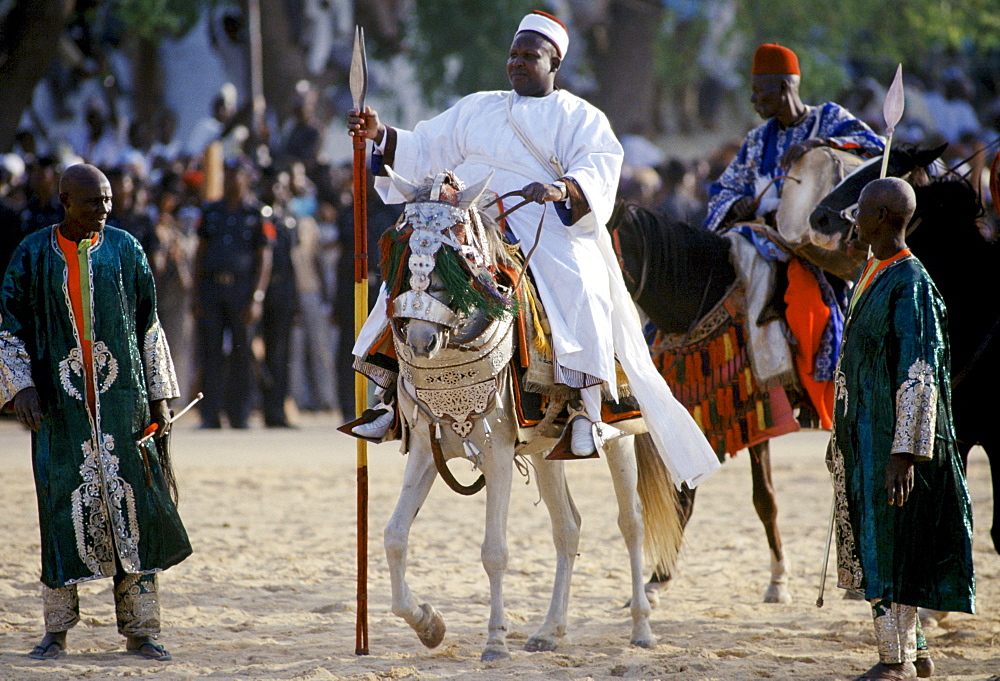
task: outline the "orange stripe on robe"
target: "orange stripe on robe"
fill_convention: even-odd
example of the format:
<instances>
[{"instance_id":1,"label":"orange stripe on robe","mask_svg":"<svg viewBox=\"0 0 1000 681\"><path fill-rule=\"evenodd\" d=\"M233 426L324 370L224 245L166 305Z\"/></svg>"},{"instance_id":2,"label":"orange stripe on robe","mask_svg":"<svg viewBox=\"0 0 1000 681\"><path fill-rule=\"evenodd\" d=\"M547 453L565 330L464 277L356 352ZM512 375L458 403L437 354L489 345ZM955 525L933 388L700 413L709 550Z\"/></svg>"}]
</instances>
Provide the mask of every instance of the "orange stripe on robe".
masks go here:
<instances>
[{"instance_id":1,"label":"orange stripe on robe","mask_svg":"<svg viewBox=\"0 0 1000 681\"><path fill-rule=\"evenodd\" d=\"M815 275L797 258L791 258L787 271L788 285L784 298L786 305L786 322L797 343L795 347L795 360L800 380L820 418L823 429L831 429L834 399L834 381L815 381L813 375L816 355L819 349L824 331L830 319L830 311L823 301L821 290Z\"/></svg>"},{"instance_id":2,"label":"orange stripe on robe","mask_svg":"<svg viewBox=\"0 0 1000 681\"><path fill-rule=\"evenodd\" d=\"M58 243L63 252L67 265L67 287L71 302L73 317L78 336L80 340L84 366L84 384L86 388L87 403L91 413L96 413L96 396L94 384L94 378L92 342L88 332L89 325L84 313L83 297L79 250L81 245L63 237L57 226L56 230ZM85 248L89 247L90 241L88 239Z\"/></svg>"}]
</instances>

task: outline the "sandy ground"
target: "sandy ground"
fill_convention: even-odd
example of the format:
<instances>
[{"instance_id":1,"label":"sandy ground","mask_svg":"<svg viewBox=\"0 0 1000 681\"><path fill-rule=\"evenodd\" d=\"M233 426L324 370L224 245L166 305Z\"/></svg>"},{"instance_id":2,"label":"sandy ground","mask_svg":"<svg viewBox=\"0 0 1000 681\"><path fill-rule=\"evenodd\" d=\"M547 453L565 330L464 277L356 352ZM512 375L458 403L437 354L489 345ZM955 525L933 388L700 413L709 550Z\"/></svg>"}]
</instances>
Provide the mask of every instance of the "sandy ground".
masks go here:
<instances>
[{"instance_id":1,"label":"sandy ground","mask_svg":"<svg viewBox=\"0 0 1000 681\"><path fill-rule=\"evenodd\" d=\"M24 655L40 636L39 543L27 432L8 419L0 421L0 517L6 518L0 560L0 680L143 677L159 679L607 679L612 678L746 681L753 679L849 680L875 661L868 605L842 599L836 587L828 588L825 608L814 607L832 492L822 462L825 434L809 431L779 438L773 443L774 476L781 506L780 523L792 570L792 605L766 605L761 602L769 573L766 543L752 506L747 454L741 454L701 488L678 577L651 618L660 645L648 651L629 647L627 558L615 523L616 511L609 475L603 461L576 461L566 468L585 523L570 608L571 635L556 652L530 654L519 650L545 614L554 566L548 519L534 485L515 484L509 533L511 560L506 585L512 659L501 663L480 663L488 613L488 583L479 561L484 498L460 498L438 482L413 528L409 566L410 587L443 612L449 631L437 650L426 650L406 624L392 615L381 533L398 493L405 460L391 444L370 448L370 656L355 656L355 448L352 440L334 431L331 418L310 417L296 431L199 431L179 424L174 443L177 473L182 487L181 510L196 553L161 576L165 643L175 656L171 663L156 663L125 655L115 628L109 579L81 586L83 621L69 636L70 654L56 661L34 662ZM1000 672L1000 559L989 546L986 520L991 510L987 459L976 449L970 463L970 484L977 521L975 545L980 615L954 615L928 632L940 679L987 681Z\"/></svg>"}]
</instances>

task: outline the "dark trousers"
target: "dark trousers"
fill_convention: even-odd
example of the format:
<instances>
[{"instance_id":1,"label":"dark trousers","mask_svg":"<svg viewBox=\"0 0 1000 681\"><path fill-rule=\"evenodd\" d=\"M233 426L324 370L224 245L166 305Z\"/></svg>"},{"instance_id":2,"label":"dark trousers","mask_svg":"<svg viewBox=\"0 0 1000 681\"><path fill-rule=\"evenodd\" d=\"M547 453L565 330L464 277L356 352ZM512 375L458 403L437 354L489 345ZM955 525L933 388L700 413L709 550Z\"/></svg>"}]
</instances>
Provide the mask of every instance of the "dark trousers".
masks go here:
<instances>
[{"instance_id":1,"label":"dark trousers","mask_svg":"<svg viewBox=\"0 0 1000 681\"><path fill-rule=\"evenodd\" d=\"M200 409L203 426L218 427L220 412L224 409L232 427L245 428L250 415L253 386L254 360L251 350L252 331L243 318L251 299L245 292L241 296L231 288L211 282L203 283L201 299L201 317L198 321L198 352L201 375L201 389L204 394Z\"/></svg>"},{"instance_id":2,"label":"dark trousers","mask_svg":"<svg viewBox=\"0 0 1000 681\"><path fill-rule=\"evenodd\" d=\"M273 295L270 289L267 296L274 296L265 301L262 320L259 327L265 350L264 370L260 386L263 403L262 408L266 425L283 425L287 420L284 405L289 389L291 335L295 314L294 297L296 292L293 289L281 296Z\"/></svg>"}]
</instances>

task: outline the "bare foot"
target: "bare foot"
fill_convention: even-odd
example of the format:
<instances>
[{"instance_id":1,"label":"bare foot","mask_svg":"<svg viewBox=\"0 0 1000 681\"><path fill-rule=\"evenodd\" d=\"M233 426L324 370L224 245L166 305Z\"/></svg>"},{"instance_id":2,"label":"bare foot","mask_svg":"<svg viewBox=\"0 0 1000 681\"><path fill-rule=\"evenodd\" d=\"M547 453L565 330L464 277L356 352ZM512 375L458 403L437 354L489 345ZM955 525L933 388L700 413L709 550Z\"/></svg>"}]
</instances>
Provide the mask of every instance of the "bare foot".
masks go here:
<instances>
[{"instance_id":1,"label":"bare foot","mask_svg":"<svg viewBox=\"0 0 1000 681\"><path fill-rule=\"evenodd\" d=\"M918 678L928 678L932 676L934 671L934 663L930 657L918 658L915 662L916 673Z\"/></svg>"},{"instance_id":2,"label":"bare foot","mask_svg":"<svg viewBox=\"0 0 1000 681\"><path fill-rule=\"evenodd\" d=\"M911 661L897 664L887 664L879 663L875 665L863 674L855 678L854 681L864 681L882 679L886 679L894 681L914 681L917 679L915 666Z\"/></svg>"},{"instance_id":3,"label":"bare foot","mask_svg":"<svg viewBox=\"0 0 1000 681\"><path fill-rule=\"evenodd\" d=\"M163 646L158 644L149 636L129 636L126 640L126 652L157 661L168 661L172 659L171 655Z\"/></svg>"},{"instance_id":4,"label":"bare foot","mask_svg":"<svg viewBox=\"0 0 1000 681\"><path fill-rule=\"evenodd\" d=\"M28 654L28 658L40 660L54 659L66 653L66 641L67 631L61 632L48 632L43 638Z\"/></svg>"}]
</instances>

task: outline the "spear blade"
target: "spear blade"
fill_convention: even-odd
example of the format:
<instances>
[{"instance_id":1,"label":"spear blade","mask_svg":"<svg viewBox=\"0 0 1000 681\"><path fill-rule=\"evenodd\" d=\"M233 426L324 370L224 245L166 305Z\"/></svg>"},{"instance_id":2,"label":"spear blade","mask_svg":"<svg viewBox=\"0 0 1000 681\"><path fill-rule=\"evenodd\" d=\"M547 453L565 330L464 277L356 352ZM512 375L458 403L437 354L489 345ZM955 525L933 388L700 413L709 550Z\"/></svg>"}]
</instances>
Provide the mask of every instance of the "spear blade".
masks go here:
<instances>
[{"instance_id":1,"label":"spear blade","mask_svg":"<svg viewBox=\"0 0 1000 681\"><path fill-rule=\"evenodd\" d=\"M894 129L901 119L904 108L904 95L902 79L902 66L899 64L894 78L888 90L884 104L883 113L886 124L886 131L890 136L894 131Z\"/></svg>"},{"instance_id":2,"label":"spear blade","mask_svg":"<svg viewBox=\"0 0 1000 681\"><path fill-rule=\"evenodd\" d=\"M368 82L368 71L363 30L360 26L356 26L352 57L349 76L349 83L355 109L359 111L363 110L367 92Z\"/></svg>"},{"instance_id":3,"label":"spear blade","mask_svg":"<svg viewBox=\"0 0 1000 681\"><path fill-rule=\"evenodd\" d=\"M883 108L883 114L886 124L886 140L881 167L880 178L886 178L888 169L888 164L894 129L901 119L904 107L904 96L902 78L902 65L899 64L894 78L887 93Z\"/></svg>"}]
</instances>

